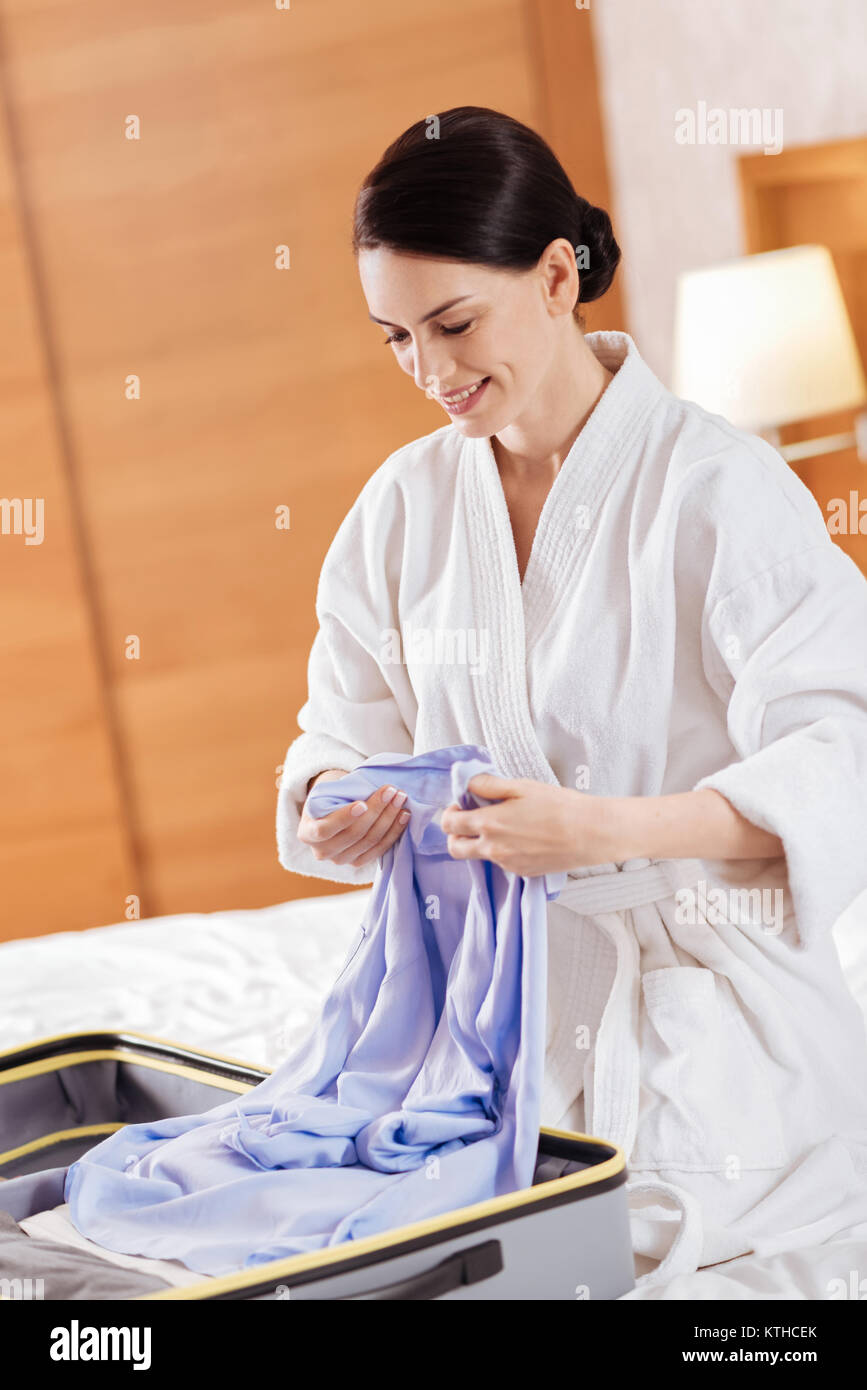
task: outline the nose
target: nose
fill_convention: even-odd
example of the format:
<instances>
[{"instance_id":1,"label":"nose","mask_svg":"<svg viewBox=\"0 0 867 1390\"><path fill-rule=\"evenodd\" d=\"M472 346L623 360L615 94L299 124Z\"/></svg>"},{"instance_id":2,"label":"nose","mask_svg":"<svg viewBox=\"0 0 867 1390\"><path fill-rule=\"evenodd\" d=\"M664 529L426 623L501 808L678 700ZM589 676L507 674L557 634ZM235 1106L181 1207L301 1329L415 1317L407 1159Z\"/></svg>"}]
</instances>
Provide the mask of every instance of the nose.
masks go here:
<instances>
[{"instance_id":1,"label":"nose","mask_svg":"<svg viewBox=\"0 0 867 1390\"><path fill-rule=\"evenodd\" d=\"M447 389L454 375L455 359L444 342L426 345L416 344L414 348L412 371L416 385L422 390L426 390L430 385L437 391Z\"/></svg>"}]
</instances>

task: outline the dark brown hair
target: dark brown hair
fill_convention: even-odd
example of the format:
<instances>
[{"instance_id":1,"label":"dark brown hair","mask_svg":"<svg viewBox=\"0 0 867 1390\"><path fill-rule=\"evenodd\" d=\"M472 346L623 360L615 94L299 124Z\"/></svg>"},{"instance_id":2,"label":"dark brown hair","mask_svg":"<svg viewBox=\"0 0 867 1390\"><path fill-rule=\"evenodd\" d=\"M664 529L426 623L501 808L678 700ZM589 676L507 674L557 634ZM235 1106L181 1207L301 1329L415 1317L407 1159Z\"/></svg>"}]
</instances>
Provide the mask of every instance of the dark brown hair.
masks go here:
<instances>
[{"instance_id":1,"label":"dark brown hair","mask_svg":"<svg viewBox=\"0 0 867 1390\"><path fill-rule=\"evenodd\" d=\"M496 268L523 270L533 267L552 240L564 236L574 248L587 247L585 269L578 260L580 288L573 314L581 325L580 305L597 299L609 288L621 256L608 213L579 196L550 146L530 128L502 112L478 106L460 106L413 124L392 142L361 185L354 211L352 242L353 252L383 247L404 253L466 261Z\"/></svg>"}]
</instances>

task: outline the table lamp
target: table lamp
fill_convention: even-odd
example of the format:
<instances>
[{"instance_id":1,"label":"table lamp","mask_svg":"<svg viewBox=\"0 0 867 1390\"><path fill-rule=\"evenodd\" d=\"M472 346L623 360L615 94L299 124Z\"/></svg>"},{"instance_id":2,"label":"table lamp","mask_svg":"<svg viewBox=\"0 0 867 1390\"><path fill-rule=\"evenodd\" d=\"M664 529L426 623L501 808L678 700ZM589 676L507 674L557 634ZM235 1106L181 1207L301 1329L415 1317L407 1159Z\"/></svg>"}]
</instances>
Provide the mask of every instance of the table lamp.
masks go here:
<instances>
[{"instance_id":1,"label":"table lamp","mask_svg":"<svg viewBox=\"0 0 867 1390\"><path fill-rule=\"evenodd\" d=\"M789 462L856 446L860 460L867 463L867 413L860 413L854 431L781 446L778 427L844 409L857 408L867 402L867 384L830 250L821 245L803 245L735 259L681 275L677 282L673 392L719 414L740 428L766 435Z\"/></svg>"}]
</instances>

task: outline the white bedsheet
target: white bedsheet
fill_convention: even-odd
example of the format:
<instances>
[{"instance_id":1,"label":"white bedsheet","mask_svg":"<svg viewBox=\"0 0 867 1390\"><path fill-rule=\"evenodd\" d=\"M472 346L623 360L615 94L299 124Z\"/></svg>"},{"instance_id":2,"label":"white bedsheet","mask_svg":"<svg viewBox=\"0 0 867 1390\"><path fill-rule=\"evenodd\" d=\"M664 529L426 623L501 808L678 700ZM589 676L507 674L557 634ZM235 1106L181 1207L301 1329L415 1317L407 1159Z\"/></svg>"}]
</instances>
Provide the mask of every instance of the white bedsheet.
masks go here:
<instances>
[{"instance_id":1,"label":"white bedsheet","mask_svg":"<svg viewBox=\"0 0 867 1390\"><path fill-rule=\"evenodd\" d=\"M0 943L0 1050L22 1045L44 1036L92 1028L137 1031L241 1058L254 1064L275 1068L309 1029L351 943L370 890L290 901L266 908L168 916ZM634 1290L626 1299L690 1299L717 1300L867 1298L867 1229L850 1231L847 1238L762 1259L746 1256L655 1287ZM867 895L863 895L836 924L834 933L847 978L867 1020Z\"/></svg>"},{"instance_id":2,"label":"white bedsheet","mask_svg":"<svg viewBox=\"0 0 867 1390\"><path fill-rule=\"evenodd\" d=\"M259 909L173 915L0 943L0 1051L44 1036L90 1028L127 1029L231 1055L256 1065L275 1067L312 1025L363 914L370 888L290 902Z\"/></svg>"}]
</instances>

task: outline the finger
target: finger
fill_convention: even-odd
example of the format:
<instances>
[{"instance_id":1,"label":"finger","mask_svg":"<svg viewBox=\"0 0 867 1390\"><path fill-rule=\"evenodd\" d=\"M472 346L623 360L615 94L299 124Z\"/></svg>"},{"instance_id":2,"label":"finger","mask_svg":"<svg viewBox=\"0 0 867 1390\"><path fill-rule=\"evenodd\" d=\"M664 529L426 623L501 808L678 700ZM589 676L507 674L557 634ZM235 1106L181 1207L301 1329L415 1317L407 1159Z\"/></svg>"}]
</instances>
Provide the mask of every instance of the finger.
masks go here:
<instances>
[{"instance_id":1,"label":"finger","mask_svg":"<svg viewBox=\"0 0 867 1390\"><path fill-rule=\"evenodd\" d=\"M521 790L521 779L510 779L491 774L476 774L467 783L468 790L487 799L499 799L519 794Z\"/></svg>"},{"instance_id":2,"label":"finger","mask_svg":"<svg viewBox=\"0 0 867 1390\"><path fill-rule=\"evenodd\" d=\"M358 863L357 857L374 848L385 836L404 812L406 797L405 793L396 793L382 808L363 833L356 836L344 845L335 845L333 852L329 849L329 857L340 863ZM388 789L384 787L383 792L387 794ZM359 825L363 824L360 818Z\"/></svg>"},{"instance_id":3,"label":"finger","mask_svg":"<svg viewBox=\"0 0 867 1390\"><path fill-rule=\"evenodd\" d=\"M300 820L298 834L301 839L312 845L323 844L353 828L369 811L369 802L373 799L369 797L367 802L357 801L341 806L321 817L314 817L305 809Z\"/></svg>"},{"instance_id":4,"label":"finger","mask_svg":"<svg viewBox=\"0 0 867 1390\"><path fill-rule=\"evenodd\" d=\"M441 828L448 834L461 835L478 835L483 828L483 821L484 811L480 809L462 810L457 808L447 807L442 813L440 819Z\"/></svg>"},{"instance_id":5,"label":"finger","mask_svg":"<svg viewBox=\"0 0 867 1390\"><path fill-rule=\"evenodd\" d=\"M386 783L369 796L365 804L368 808L364 814L352 819L341 832L318 846L321 855L337 862L352 862L342 856L354 846L358 845L369 833L383 813L387 813L383 826L389 825L406 800L406 795Z\"/></svg>"},{"instance_id":6,"label":"finger","mask_svg":"<svg viewBox=\"0 0 867 1390\"><path fill-rule=\"evenodd\" d=\"M473 838L449 835L447 841L447 849L452 858L465 860L470 859L481 859L489 857L482 848L482 842L480 838Z\"/></svg>"},{"instance_id":7,"label":"finger","mask_svg":"<svg viewBox=\"0 0 867 1390\"><path fill-rule=\"evenodd\" d=\"M410 818L410 813L404 809L398 813L392 826L387 832L379 843L373 846L353 862L358 866L364 865L374 859L381 858L398 839L406 828Z\"/></svg>"},{"instance_id":8,"label":"finger","mask_svg":"<svg viewBox=\"0 0 867 1390\"><path fill-rule=\"evenodd\" d=\"M299 838L312 845L326 846L329 858L333 850L343 848L359 839L380 813L387 801L398 794L396 788L385 784L377 788L363 801L350 802L320 818L311 817L305 809L299 827Z\"/></svg>"}]
</instances>

